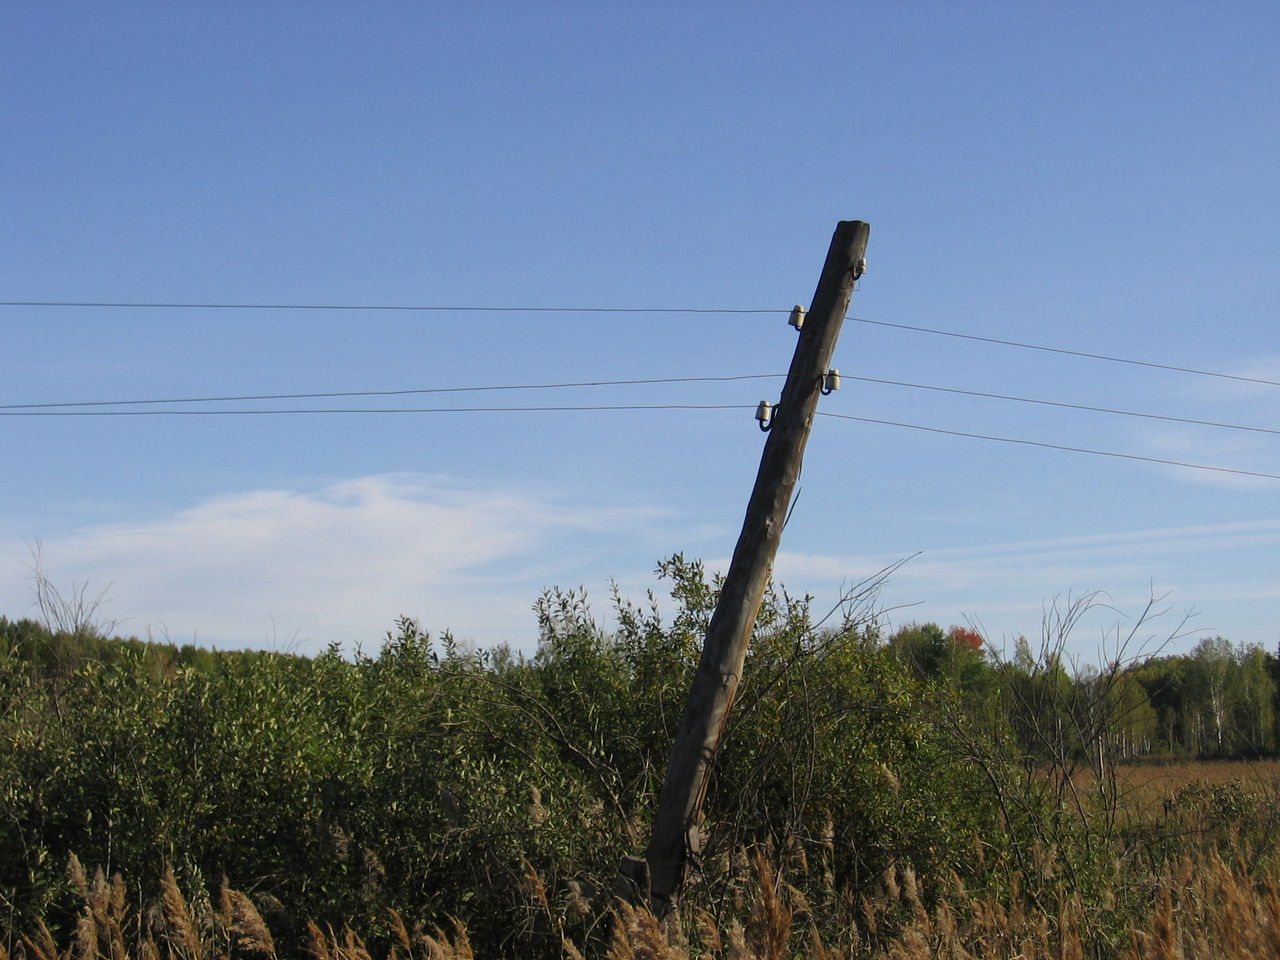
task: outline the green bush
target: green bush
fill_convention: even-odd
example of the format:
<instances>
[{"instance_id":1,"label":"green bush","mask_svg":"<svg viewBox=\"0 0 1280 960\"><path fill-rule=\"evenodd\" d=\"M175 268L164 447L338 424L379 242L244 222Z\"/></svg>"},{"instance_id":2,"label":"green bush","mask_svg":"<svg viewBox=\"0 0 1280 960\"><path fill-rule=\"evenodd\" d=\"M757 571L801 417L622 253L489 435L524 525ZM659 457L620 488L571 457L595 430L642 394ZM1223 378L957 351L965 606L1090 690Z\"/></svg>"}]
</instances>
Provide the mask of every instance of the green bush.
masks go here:
<instances>
[{"instance_id":1,"label":"green bush","mask_svg":"<svg viewBox=\"0 0 1280 960\"><path fill-rule=\"evenodd\" d=\"M614 630L601 629L581 592L551 591L536 604L541 643L531 659L504 650L470 651L403 618L376 654L300 656L183 650L161 645L54 636L30 624L0 623L0 891L12 928L73 901L62 879L68 855L135 878L160 877L171 863L185 887L214 889L223 878L265 903L283 952L301 943L303 918L385 932L389 907L427 923L465 922L479 951L522 956L557 955L565 932L581 939L600 931L622 856L640 852L717 588L697 563L678 556L660 565L677 607L667 620L652 597L644 606L613 596ZM982 768L971 763L938 713L951 688L919 677L880 643L873 623L849 617L837 627L815 626L807 601L774 590L763 605L740 692L707 797L703 847L688 884L687 902L716 913L731 907L753 879L743 850L755 846L771 852L792 889L812 905L849 903L892 869L912 865L922 876L982 878L1013 840ZM976 834L993 854L984 866L971 855Z\"/></svg>"}]
</instances>

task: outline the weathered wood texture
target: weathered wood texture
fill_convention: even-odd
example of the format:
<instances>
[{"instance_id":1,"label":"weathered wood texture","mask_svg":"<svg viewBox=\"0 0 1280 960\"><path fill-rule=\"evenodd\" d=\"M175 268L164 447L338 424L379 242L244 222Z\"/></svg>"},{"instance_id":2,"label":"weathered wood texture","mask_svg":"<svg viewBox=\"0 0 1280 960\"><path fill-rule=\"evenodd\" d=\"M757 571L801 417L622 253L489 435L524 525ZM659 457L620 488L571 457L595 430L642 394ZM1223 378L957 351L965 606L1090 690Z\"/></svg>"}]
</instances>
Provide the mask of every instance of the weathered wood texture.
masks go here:
<instances>
[{"instance_id":1,"label":"weathered wood texture","mask_svg":"<svg viewBox=\"0 0 1280 960\"><path fill-rule=\"evenodd\" d=\"M861 266L869 237L869 224L846 220L837 226L813 299L802 328L779 405L775 410L742 528L707 635L669 764L644 861L628 857L620 871L634 898L646 898L655 912L664 913L673 906L683 880L688 854L696 851L697 822L720 738L739 683L749 641L777 551L821 389Z\"/></svg>"}]
</instances>

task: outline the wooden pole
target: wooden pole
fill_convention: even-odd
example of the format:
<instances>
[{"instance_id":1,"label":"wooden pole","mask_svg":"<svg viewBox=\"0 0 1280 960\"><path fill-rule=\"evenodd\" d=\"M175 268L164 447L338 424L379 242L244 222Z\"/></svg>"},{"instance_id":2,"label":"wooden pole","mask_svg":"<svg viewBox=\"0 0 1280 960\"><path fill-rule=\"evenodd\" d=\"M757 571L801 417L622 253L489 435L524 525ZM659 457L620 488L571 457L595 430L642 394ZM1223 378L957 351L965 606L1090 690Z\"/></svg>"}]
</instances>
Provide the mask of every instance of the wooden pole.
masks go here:
<instances>
[{"instance_id":1,"label":"wooden pole","mask_svg":"<svg viewBox=\"0 0 1280 960\"><path fill-rule=\"evenodd\" d=\"M778 548L822 386L857 279L863 268L870 225L860 221L841 221L836 228L809 311L806 315L779 404L775 409L742 528L705 641L662 788L650 840L644 858L626 858L620 869L622 893L634 902L647 899L655 913L664 914L676 903L689 853L697 850L697 822L720 739L739 683L749 641Z\"/></svg>"}]
</instances>

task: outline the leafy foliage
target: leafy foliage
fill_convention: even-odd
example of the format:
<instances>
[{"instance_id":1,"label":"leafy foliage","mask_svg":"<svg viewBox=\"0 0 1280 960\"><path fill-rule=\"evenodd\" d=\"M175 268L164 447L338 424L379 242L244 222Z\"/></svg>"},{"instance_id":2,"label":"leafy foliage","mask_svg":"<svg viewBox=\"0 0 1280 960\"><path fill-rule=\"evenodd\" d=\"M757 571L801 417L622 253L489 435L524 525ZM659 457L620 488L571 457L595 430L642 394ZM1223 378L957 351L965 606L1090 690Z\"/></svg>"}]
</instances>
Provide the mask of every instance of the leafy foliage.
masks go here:
<instances>
[{"instance_id":1,"label":"leafy foliage","mask_svg":"<svg viewBox=\"0 0 1280 960\"><path fill-rule=\"evenodd\" d=\"M76 929L78 902L63 868L72 853L112 874L164 879L130 893L138 910L172 899L171 889L212 891L221 879L251 895L285 954L303 949L312 930L358 926L384 948L397 940L389 916L411 916L446 929L456 917L484 953L558 957L563 940L604 944L618 862L641 848L719 584L679 554L659 566L675 604L669 616L652 595L639 604L613 593L611 631L602 629L581 591L550 591L535 604L540 644L531 659L504 649L474 650L402 618L375 654L226 652L105 638L96 630L58 632L28 621L0 620L0 927ZM1188 657L1072 674L1055 654L994 661L973 630L913 624L884 641L867 606L846 605L837 624L814 620L808 600L775 588L762 606L738 698L711 781L686 901L689 915L734 916L759 874L744 851L762 851L804 918L842 917L904 870L1012 896L1050 897L1064 875L1082 897L1105 889L1119 830L1104 792L1081 799L1077 769L1154 748L1164 730L1227 750L1242 742L1274 745L1273 657L1212 643ZM1238 824L1254 823L1250 797L1186 794L1172 809L1184 819L1229 809ZM942 887L922 880L920 898L941 895Z\"/></svg>"}]
</instances>

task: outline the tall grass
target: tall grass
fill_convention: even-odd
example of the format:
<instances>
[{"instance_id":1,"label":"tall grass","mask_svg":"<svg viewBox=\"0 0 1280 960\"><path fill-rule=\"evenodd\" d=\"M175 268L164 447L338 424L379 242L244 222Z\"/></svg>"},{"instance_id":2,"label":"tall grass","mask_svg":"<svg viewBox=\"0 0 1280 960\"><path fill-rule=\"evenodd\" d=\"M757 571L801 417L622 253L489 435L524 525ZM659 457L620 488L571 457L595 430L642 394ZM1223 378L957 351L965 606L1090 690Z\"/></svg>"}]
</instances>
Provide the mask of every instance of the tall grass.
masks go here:
<instances>
[{"instance_id":1,"label":"tall grass","mask_svg":"<svg viewBox=\"0 0 1280 960\"><path fill-rule=\"evenodd\" d=\"M970 892L956 874L942 880L940 894L928 902L919 877L906 865L888 870L875 892L844 903L839 925L820 921L785 880L783 869L758 853L754 857L755 880L739 915L718 919L698 909L660 921L646 911L619 902L611 908L607 935L561 940L564 960L791 960L798 957L813 960L1083 960L1087 957L1114 957L1123 960L1244 960L1280 956L1280 895L1273 877L1252 878L1245 867L1210 850L1169 861L1143 892L1147 907L1127 930L1107 932L1105 918L1091 917L1078 896L1061 883L1051 888L1052 901L1036 903L1015 880L1004 895ZM255 897L222 884L214 896L201 889L182 891L171 870L164 871L157 902L131 909L125 879L96 871L91 878L73 856L67 874L79 900L76 924L59 940L42 920L0 942L0 960L285 960ZM343 923L338 928L306 921L305 951L315 960L471 960L476 957L467 929L456 921L446 930L411 922L392 909L385 920L391 936L375 940ZM1117 888L1106 892L1116 902L1128 893Z\"/></svg>"}]
</instances>

